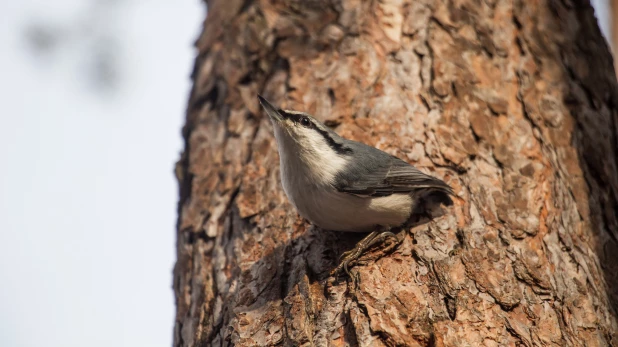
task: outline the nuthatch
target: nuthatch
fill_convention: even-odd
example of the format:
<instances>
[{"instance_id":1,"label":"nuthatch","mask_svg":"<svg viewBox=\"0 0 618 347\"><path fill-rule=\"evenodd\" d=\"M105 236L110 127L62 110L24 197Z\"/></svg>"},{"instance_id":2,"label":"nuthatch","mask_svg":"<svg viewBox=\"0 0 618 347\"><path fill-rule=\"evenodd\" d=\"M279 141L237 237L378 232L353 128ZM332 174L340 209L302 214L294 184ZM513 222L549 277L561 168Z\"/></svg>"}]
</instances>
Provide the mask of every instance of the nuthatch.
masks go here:
<instances>
[{"instance_id":1,"label":"nuthatch","mask_svg":"<svg viewBox=\"0 0 618 347\"><path fill-rule=\"evenodd\" d=\"M260 95L259 100L272 122L280 156L280 166L282 186L288 198L302 216L318 227L335 231L372 232L357 244L355 249L344 253L342 262L332 273L338 272L343 268L347 271L348 264L359 257L366 249L386 238L395 236L389 229L407 225L414 215L431 213L441 204L452 205L449 195L454 195L452 188L443 181L423 173L406 162L371 146L343 138L307 113L276 108Z\"/></svg>"}]
</instances>

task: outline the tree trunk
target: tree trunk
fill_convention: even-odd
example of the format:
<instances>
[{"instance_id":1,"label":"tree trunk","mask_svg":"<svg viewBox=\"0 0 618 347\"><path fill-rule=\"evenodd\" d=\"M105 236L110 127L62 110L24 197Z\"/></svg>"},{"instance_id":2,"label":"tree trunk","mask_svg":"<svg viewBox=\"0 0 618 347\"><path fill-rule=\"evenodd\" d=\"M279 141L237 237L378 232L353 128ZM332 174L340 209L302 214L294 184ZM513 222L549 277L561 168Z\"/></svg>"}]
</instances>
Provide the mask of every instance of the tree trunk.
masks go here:
<instances>
[{"instance_id":1,"label":"tree trunk","mask_svg":"<svg viewBox=\"0 0 618 347\"><path fill-rule=\"evenodd\" d=\"M173 278L177 304L174 346L266 345L305 346L516 346L604 346L618 343L616 312L618 297L618 97L612 59L587 0L510 1L506 0L260 0L209 0L208 15L200 38L184 133L186 148L175 169L180 183L177 260ZM355 281L328 277L341 253L353 247L362 235L319 230L301 219L281 190L277 149L268 117L260 110L257 93L286 108L310 112L345 137L365 142L403 159L452 185L459 197L444 217L407 231L403 242L393 253L369 252L351 274Z\"/></svg>"}]
</instances>

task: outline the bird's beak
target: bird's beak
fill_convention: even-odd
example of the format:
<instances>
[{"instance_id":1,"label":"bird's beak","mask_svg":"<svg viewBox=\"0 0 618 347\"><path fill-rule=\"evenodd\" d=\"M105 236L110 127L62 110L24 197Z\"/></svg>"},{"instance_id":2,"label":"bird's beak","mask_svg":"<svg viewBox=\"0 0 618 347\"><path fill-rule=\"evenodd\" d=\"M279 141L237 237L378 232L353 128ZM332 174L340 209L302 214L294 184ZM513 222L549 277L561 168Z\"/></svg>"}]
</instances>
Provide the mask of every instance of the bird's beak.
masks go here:
<instances>
[{"instance_id":1,"label":"bird's beak","mask_svg":"<svg viewBox=\"0 0 618 347\"><path fill-rule=\"evenodd\" d=\"M269 102L264 98L258 94L258 98L262 106L271 119L277 123L281 123L283 120L283 118L276 108Z\"/></svg>"}]
</instances>

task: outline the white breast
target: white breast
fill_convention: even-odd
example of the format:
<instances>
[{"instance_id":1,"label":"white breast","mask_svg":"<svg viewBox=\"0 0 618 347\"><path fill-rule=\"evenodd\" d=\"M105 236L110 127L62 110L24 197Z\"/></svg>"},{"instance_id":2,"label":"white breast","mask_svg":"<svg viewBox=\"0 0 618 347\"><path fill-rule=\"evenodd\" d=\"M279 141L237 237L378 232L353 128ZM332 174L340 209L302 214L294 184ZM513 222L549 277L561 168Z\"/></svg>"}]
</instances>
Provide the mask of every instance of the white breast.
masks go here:
<instances>
[{"instance_id":1,"label":"white breast","mask_svg":"<svg viewBox=\"0 0 618 347\"><path fill-rule=\"evenodd\" d=\"M323 188L307 187L301 191L289 186L286 191L288 196L301 215L317 226L328 230L365 232L374 230L378 226L387 226L394 227L399 226L406 222L411 213L412 199L410 195L402 194L397 194L385 197L371 198L363 198L348 194L338 192L331 188L327 189Z\"/></svg>"},{"instance_id":2,"label":"white breast","mask_svg":"<svg viewBox=\"0 0 618 347\"><path fill-rule=\"evenodd\" d=\"M284 190L289 199L301 215L314 224L324 229L339 231L356 231L361 232L372 231L378 226L400 226L409 218L412 208L412 196L405 194L395 194L387 197L365 198L339 192L332 186L336 175L346 164L345 160L340 156L331 155L328 151L319 152L319 148L317 152L307 153L301 153L296 150L280 152L281 179ZM330 156L327 160L320 160L324 164L313 169L306 165L307 155ZM288 143L286 148L294 148L294 144Z\"/></svg>"}]
</instances>

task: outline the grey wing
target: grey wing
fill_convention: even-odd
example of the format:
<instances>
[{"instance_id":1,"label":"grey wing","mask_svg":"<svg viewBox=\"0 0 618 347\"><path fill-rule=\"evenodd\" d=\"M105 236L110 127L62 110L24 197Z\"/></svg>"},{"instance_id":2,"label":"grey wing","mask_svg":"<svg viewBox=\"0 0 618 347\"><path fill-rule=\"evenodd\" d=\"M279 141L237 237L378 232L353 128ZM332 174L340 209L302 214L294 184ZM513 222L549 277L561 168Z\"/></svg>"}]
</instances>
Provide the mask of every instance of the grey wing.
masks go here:
<instances>
[{"instance_id":1,"label":"grey wing","mask_svg":"<svg viewBox=\"0 0 618 347\"><path fill-rule=\"evenodd\" d=\"M342 175L337 188L341 192L352 194L359 196L374 197L388 196L395 193L408 193L416 190L425 189L440 191L447 194L454 195L452 188L447 184L441 180L423 173L414 167L403 161L395 157L391 157L384 165L376 165L360 168L356 167L355 174Z\"/></svg>"}]
</instances>

